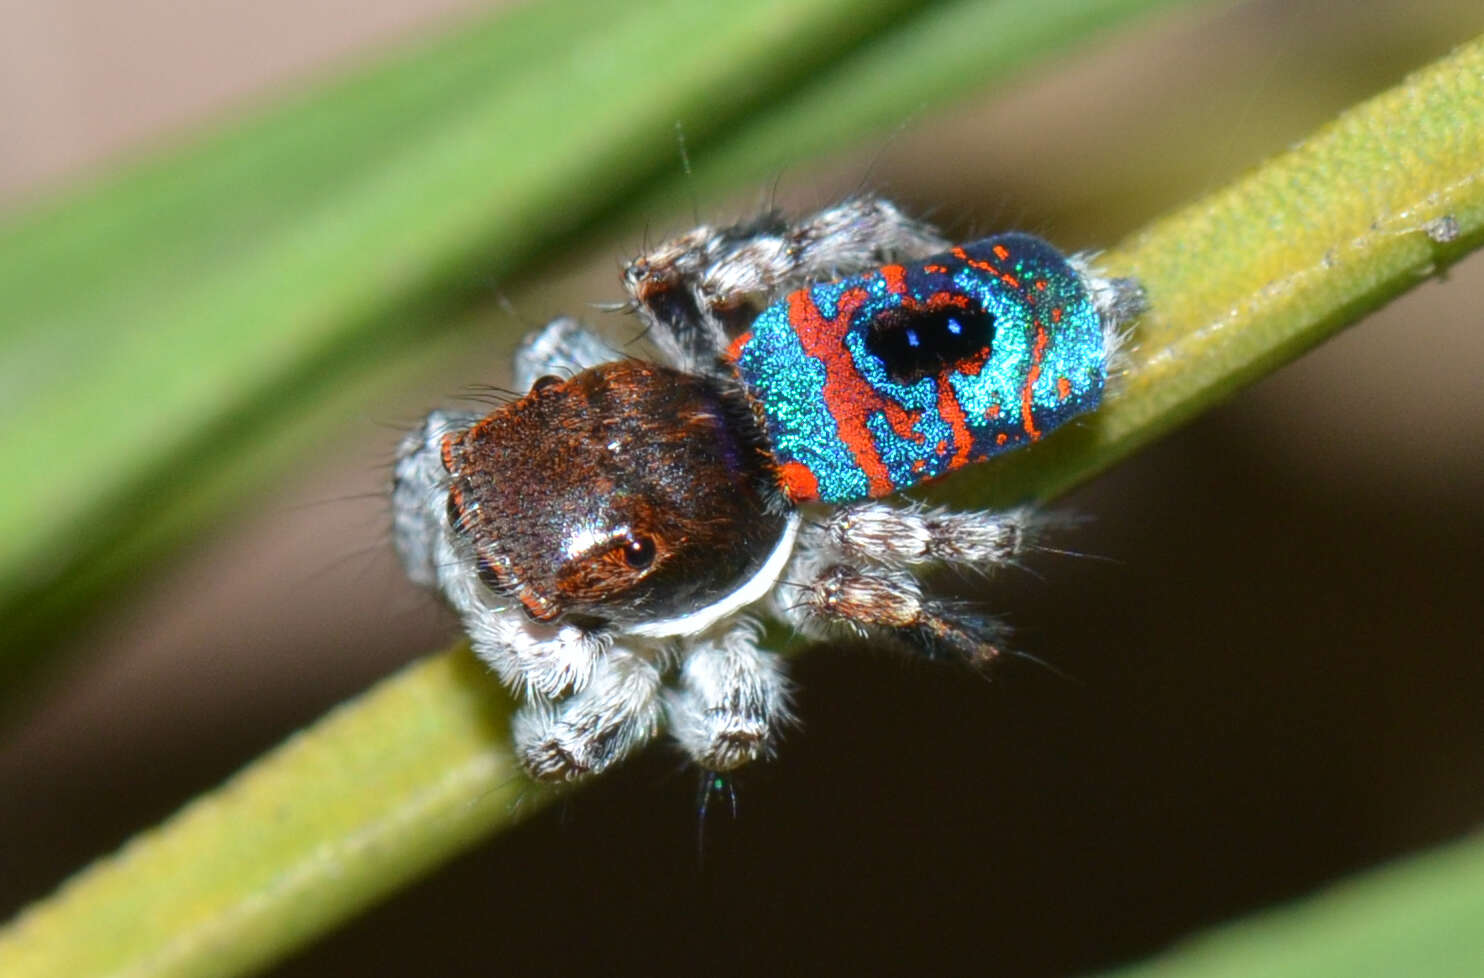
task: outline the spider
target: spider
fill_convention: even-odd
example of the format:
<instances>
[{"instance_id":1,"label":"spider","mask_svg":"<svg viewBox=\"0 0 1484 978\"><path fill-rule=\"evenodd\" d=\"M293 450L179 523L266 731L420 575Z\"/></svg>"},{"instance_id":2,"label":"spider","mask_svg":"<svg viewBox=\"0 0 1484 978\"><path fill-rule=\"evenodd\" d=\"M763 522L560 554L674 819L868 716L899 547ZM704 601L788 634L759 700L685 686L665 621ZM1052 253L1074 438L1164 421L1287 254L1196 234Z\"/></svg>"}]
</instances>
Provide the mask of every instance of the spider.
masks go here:
<instances>
[{"instance_id":1,"label":"spider","mask_svg":"<svg viewBox=\"0 0 1484 978\"><path fill-rule=\"evenodd\" d=\"M761 614L815 638L839 627L929 654L984 665L1000 655L996 622L925 593L913 570L934 563L989 569L1022 553L1032 524L1027 512L957 512L880 501L916 484L1030 442L1098 404L1118 338L1143 304L1136 281L1099 276L1084 256L1065 257L1037 237L1012 232L957 247L881 198L861 195L790 224L775 213L729 227L701 226L633 259L622 274L631 305L664 362L620 355L576 320L560 317L526 338L514 358L519 397L484 416L435 410L399 444L392 491L395 543L412 580L440 591L461 618L475 652L525 700L513 719L513 743L527 772L543 781L578 781L618 762L666 728L702 769L725 773L771 754L790 717L787 679L777 654L759 647Z\"/></svg>"}]
</instances>

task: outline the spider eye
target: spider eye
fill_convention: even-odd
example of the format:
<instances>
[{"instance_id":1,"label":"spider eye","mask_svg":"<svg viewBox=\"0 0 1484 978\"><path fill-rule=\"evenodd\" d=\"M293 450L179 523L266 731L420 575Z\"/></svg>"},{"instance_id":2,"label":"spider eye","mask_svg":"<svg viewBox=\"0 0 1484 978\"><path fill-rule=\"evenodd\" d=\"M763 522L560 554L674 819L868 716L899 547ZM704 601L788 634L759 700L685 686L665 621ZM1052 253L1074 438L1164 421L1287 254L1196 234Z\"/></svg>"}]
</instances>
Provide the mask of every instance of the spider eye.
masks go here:
<instances>
[{"instance_id":1,"label":"spider eye","mask_svg":"<svg viewBox=\"0 0 1484 978\"><path fill-rule=\"evenodd\" d=\"M654 560L656 549L655 544L652 538L640 535L633 535L628 538L623 546L623 556L628 566L636 570L641 570L648 567Z\"/></svg>"},{"instance_id":2,"label":"spider eye","mask_svg":"<svg viewBox=\"0 0 1484 978\"><path fill-rule=\"evenodd\" d=\"M540 391L562 383L563 379L557 375L547 374L537 378L532 382L531 391Z\"/></svg>"}]
</instances>

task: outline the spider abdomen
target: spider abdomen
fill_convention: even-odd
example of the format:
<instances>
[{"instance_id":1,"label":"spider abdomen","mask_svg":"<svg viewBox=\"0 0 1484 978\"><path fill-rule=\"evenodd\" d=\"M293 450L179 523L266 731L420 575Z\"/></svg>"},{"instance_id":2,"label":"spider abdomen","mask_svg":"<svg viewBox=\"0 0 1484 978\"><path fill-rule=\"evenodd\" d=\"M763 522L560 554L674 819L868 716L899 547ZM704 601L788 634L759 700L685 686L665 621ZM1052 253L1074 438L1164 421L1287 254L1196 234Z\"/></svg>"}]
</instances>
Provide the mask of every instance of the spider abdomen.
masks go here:
<instances>
[{"instance_id":1,"label":"spider abdomen","mask_svg":"<svg viewBox=\"0 0 1484 978\"><path fill-rule=\"evenodd\" d=\"M821 500L835 504L885 496L1028 443L1099 404L1105 377L1104 329L1086 282L1067 257L1033 235L1014 233L987 238L914 263L887 265L856 276L801 288L768 307L730 348L729 357L761 413L785 492L796 502Z\"/></svg>"}]
</instances>

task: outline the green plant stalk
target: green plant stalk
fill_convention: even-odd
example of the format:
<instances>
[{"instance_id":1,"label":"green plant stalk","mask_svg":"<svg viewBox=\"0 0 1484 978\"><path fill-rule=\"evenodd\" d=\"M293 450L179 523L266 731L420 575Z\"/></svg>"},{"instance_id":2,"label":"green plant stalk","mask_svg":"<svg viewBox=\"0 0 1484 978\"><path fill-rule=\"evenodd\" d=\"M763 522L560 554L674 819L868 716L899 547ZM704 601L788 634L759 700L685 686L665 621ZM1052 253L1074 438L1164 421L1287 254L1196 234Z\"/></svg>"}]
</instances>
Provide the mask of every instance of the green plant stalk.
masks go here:
<instances>
[{"instance_id":1,"label":"green plant stalk","mask_svg":"<svg viewBox=\"0 0 1484 978\"><path fill-rule=\"evenodd\" d=\"M503 696L462 649L412 667L348 704L119 852L87 869L0 931L0 975L25 976L120 974L141 977L234 974L266 964L447 857L535 809L548 795L534 793L516 810L509 804L525 788L511 766ZM1484 239L1484 41L1476 41L1358 107L1238 182L1141 231L1102 259L1108 269L1143 280L1153 306L1140 325L1132 364L1119 389L1091 424L1025 452L987 475L972 470L939 491L983 505L994 500L1046 497L1095 472L1249 380L1285 362L1363 312L1422 281ZM1484 940L1476 929L1461 929L1453 952L1475 954ZM1410 904L1387 901L1376 913L1407 913Z\"/></svg>"},{"instance_id":2,"label":"green plant stalk","mask_svg":"<svg viewBox=\"0 0 1484 978\"><path fill-rule=\"evenodd\" d=\"M1426 975L1430 978L1475 978L1484 972L1484 940L1479 937L1479 923L1484 916L1484 838L1476 836L1344 881L1312 897L1203 934L1154 959L1111 973L1119 978L1306 978L1343 975L1347 978L1394 978L1401 975Z\"/></svg>"},{"instance_id":3,"label":"green plant stalk","mask_svg":"<svg viewBox=\"0 0 1484 978\"><path fill-rule=\"evenodd\" d=\"M749 140L765 140L771 168L886 123L902 105L947 97L1109 25L1178 0L1017 0L918 7L907 0L807 0L717 7L702 0L660 0L616 7L593 0L558 0L479 20L67 200L22 216L0 231L0 414L0 455L18 460L0 495L0 687L110 590L278 472L331 423L325 403L357 373L402 357L489 294L490 284L676 166L672 126L680 119L692 144L729 134L719 173L746 163Z\"/></svg>"},{"instance_id":4,"label":"green plant stalk","mask_svg":"<svg viewBox=\"0 0 1484 978\"><path fill-rule=\"evenodd\" d=\"M32 909L12 925L0 953L0 975L135 976L238 974L260 967L485 834L491 824L505 824L538 807L535 789L522 777L505 742L509 707L504 697L492 696L487 671L470 654L439 656L414 665L331 713L157 828L132 840L113 857L65 885L59 899ZM53 943L63 932L72 934L65 947Z\"/></svg>"},{"instance_id":5,"label":"green plant stalk","mask_svg":"<svg viewBox=\"0 0 1484 978\"><path fill-rule=\"evenodd\" d=\"M1195 204L1150 225L1098 259L1098 266L1111 274L1135 276L1144 284L1150 305L1131 342L1128 373L1112 385L1103 407L1085 424L1059 432L1044 444L970 470L924 494L939 500L985 506L1044 499L1063 492L1303 352L1368 312L1446 268L1484 240L1484 44L1476 40L1318 130L1295 148Z\"/></svg>"}]
</instances>

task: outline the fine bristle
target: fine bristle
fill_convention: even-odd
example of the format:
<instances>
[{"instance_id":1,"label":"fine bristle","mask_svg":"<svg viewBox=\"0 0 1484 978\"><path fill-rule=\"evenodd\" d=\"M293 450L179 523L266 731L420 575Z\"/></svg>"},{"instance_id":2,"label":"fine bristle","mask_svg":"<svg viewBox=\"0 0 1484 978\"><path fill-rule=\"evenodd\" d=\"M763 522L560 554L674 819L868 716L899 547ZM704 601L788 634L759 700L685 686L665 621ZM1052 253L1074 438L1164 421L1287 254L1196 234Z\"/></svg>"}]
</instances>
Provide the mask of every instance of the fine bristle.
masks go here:
<instances>
[{"instance_id":1,"label":"fine bristle","mask_svg":"<svg viewBox=\"0 0 1484 978\"><path fill-rule=\"evenodd\" d=\"M1081 252L1069 257L1069 261L1081 276L1089 292L1103 328L1105 367L1108 378L1115 378L1123 374L1129 366L1128 354L1133 337L1133 322L1149 308L1147 295L1140 281L1131 277L1111 277L1104 274L1095 266L1096 252Z\"/></svg>"}]
</instances>

